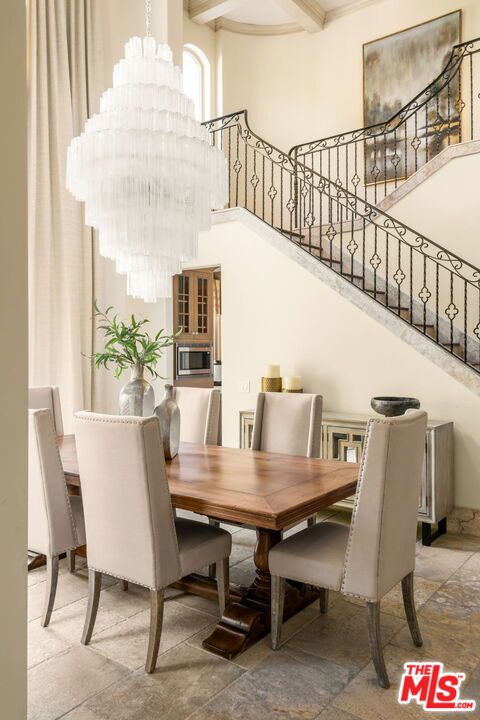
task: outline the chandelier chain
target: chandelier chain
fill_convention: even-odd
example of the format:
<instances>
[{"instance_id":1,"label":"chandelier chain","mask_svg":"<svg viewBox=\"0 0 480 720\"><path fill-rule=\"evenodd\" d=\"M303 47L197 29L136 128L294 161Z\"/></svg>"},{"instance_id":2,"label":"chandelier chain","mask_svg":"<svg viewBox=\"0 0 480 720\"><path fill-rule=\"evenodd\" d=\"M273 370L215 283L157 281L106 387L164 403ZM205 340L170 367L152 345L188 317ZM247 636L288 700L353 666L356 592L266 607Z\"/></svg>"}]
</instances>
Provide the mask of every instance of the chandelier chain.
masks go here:
<instances>
[{"instance_id":1,"label":"chandelier chain","mask_svg":"<svg viewBox=\"0 0 480 720\"><path fill-rule=\"evenodd\" d=\"M151 0L145 0L145 14L146 32L146 36L150 38L151 10Z\"/></svg>"}]
</instances>

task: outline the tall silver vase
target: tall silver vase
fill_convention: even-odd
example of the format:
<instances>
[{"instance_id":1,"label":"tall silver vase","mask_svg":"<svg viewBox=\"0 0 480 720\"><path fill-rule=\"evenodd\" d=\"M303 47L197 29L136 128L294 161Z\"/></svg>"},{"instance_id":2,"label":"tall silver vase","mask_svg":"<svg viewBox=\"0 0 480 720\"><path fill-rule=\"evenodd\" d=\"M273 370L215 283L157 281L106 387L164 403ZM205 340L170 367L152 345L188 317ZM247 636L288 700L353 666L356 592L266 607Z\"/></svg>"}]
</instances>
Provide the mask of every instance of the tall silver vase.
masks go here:
<instances>
[{"instance_id":1,"label":"tall silver vase","mask_svg":"<svg viewBox=\"0 0 480 720\"><path fill-rule=\"evenodd\" d=\"M178 453L180 441L180 425L181 419L180 414L180 410L173 396L173 385L165 384L165 394L161 402L155 409L155 414L159 420L165 455L165 459L173 459Z\"/></svg>"},{"instance_id":2,"label":"tall silver vase","mask_svg":"<svg viewBox=\"0 0 480 720\"><path fill-rule=\"evenodd\" d=\"M155 401L153 388L148 381L144 379L144 366L139 363L132 367L130 381L125 384L120 391L119 404L119 415L150 416L154 414L154 407Z\"/></svg>"}]
</instances>

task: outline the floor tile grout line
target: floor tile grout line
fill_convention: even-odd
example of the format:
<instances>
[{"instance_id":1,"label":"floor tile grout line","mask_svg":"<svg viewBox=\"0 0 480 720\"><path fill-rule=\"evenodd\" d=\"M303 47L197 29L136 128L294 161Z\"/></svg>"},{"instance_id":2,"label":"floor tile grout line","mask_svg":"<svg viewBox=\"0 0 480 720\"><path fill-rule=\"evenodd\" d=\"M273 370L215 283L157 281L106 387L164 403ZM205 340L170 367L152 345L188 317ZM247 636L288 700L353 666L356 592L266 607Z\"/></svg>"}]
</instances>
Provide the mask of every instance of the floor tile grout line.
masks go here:
<instances>
[{"instance_id":1,"label":"floor tile grout line","mask_svg":"<svg viewBox=\"0 0 480 720\"><path fill-rule=\"evenodd\" d=\"M89 645L88 648L94 651L98 654L103 658L117 663L121 665L131 672L136 672L143 666L143 662L139 666L132 670L119 661L117 660L113 660L110 656L106 654L99 648ZM158 657L167 653L171 650L178 647L183 644L187 644L191 647L196 647L187 642L193 637L202 631L202 628L178 642L173 645L163 652L159 653ZM108 628L104 629L110 629L116 625L113 625ZM197 611L205 615L208 615L201 611ZM95 634L92 638L93 641ZM99 635L100 633L96 634Z\"/></svg>"},{"instance_id":2,"label":"floor tile grout line","mask_svg":"<svg viewBox=\"0 0 480 720\"><path fill-rule=\"evenodd\" d=\"M131 671L127 669L127 673L121 678L117 678L114 682L110 683L103 688L94 693L80 703L71 708L67 711L56 717L54 720L60 720L83 705L84 705L92 699L103 692L107 691L115 685L121 682L124 682L129 675L133 675L135 671ZM114 663L118 665L120 663ZM121 667L124 668L123 664Z\"/></svg>"},{"instance_id":3,"label":"floor tile grout line","mask_svg":"<svg viewBox=\"0 0 480 720\"><path fill-rule=\"evenodd\" d=\"M244 675L248 673L248 670L240 667L228 660L219 656L215 656L240 670L241 674L226 685L220 690L207 700L207 702L200 706L196 708L191 714L184 718L184 720L188 720L193 717L196 713L205 708L209 705L220 695L233 685L244 677ZM202 652L207 653L210 655L214 654L201 648Z\"/></svg>"}]
</instances>

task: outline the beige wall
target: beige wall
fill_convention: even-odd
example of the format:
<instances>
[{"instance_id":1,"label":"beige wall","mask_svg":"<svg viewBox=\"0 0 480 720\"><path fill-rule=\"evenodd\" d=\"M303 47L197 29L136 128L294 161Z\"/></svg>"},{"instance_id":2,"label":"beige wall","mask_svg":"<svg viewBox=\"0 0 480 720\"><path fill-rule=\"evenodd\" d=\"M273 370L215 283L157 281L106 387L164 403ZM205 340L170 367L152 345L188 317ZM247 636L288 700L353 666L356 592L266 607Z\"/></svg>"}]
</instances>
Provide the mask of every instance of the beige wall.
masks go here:
<instances>
[{"instance_id":1,"label":"beige wall","mask_svg":"<svg viewBox=\"0 0 480 720\"><path fill-rule=\"evenodd\" d=\"M218 53L222 60L223 111L226 113L248 108L251 128L269 141L282 149L287 149L294 144L363 127L362 84L362 44L375 39L461 8L463 13L462 36L464 40L480 36L480 1L472 0L384 0L327 23L324 30L315 34L303 33L266 37L235 34L223 30L218 33Z\"/></svg>"},{"instance_id":2,"label":"beige wall","mask_svg":"<svg viewBox=\"0 0 480 720\"><path fill-rule=\"evenodd\" d=\"M400 339L240 223L215 225L210 232L201 236L199 261L204 265L220 263L222 270L223 441L225 445L239 447L239 410L254 408L260 377L268 363L279 363L284 375L301 375L306 392L322 393L326 410L347 413L370 413L370 398L375 395L405 395L418 397L431 418L453 420L455 424L455 504L480 509L480 399ZM250 393L241 392L241 385L250 382Z\"/></svg>"},{"instance_id":3,"label":"beige wall","mask_svg":"<svg viewBox=\"0 0 480 720\"><path fill-rule=\"evenodd\" d=\"M2 0L0 15L0 83L3 99L0 105L0 196L1 200L0 227L1 259L0 266L0 332L5 350L0 355L0 376L2 380L2 419L0 423L0 545L2 552L0 607L0 716L6 720L23 720L26 716L26 532L27 416L27 263L26 86L25 3L17 0Z\"/></svg>"}]
</instances>

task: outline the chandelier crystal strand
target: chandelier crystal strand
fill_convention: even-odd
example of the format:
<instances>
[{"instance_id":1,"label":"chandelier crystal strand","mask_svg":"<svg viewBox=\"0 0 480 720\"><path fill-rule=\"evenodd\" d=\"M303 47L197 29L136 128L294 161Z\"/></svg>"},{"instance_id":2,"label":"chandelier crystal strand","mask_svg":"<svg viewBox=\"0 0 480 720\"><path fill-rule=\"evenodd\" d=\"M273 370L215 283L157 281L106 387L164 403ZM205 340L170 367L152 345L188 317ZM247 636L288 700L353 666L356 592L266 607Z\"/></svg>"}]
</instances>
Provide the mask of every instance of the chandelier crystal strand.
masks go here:
<instances>
[{"instance_id":1,"label":"chandelier crystal strand","mask_svg":"<svg viewBox=\"0 0 480 720\"><path fill-rule=\"evenodd\" d=\"M71 141L67 158L67 187L77 199L85 202L85 222L98 230L100 254L115 261L117 272L127 275L127 294L152 302L161 297L171 297L171 276L181 271L182 262L192 261L196 257L198 232L211 228L211 210L223 207L227 203L228 185L226 161L222 150L210 146L207 130L196 121L193 103L182 91L182 76L179 68L174 66L169 45L156 45L154 38L148 36L143 39L132 37L125 46L125 57L115 64L112 87L102 94L99 113L88 120L83 133ZM149 29L149 1L146 5L147 33Z\"/></svg>"}]
</instances>

